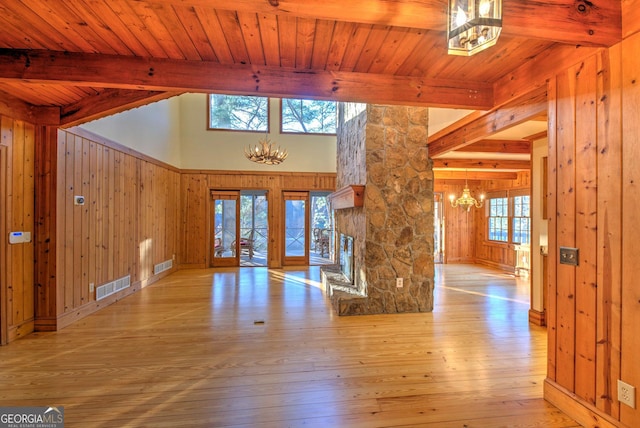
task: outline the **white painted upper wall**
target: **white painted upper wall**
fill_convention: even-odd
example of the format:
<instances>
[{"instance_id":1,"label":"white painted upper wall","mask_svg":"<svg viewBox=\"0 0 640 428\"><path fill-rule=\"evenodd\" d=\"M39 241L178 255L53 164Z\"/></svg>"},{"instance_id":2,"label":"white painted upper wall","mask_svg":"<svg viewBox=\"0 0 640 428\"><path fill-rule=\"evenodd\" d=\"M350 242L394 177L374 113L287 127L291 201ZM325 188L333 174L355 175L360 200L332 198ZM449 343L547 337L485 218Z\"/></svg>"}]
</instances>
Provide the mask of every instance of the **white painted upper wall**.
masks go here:
<instances>
[{"instance_id":1,"label":"white painted upper wall","mask_svg":"<svg viewBox=\"0 0 640 428\"><path fill-rule=\"evenodd\" d=\"M294 172L336 172L336 136L322 136L303 134L280 134L280 99L270 99L270 128L269 139L289 152L288 158L281 165L263 165L249 161L244 155L244 149L265 137L264 133L207 130L207 94L194 94L182 95L84 124L83 128L154 158L182 169L217 170L270 170Z\"/></svg>"},{"instance_id":2,"label":"white painted upper wall","mask_svg":"<svg viewBox=\"0 0 640 428\"><path fill-rule=\"evenodd\" d=\"M177 167L181 164L180 142L181 138L180 131L180 104L179 97L174 97L169 99L153 103L80 125L82 128L156 159Z\"/></svg>"}]
</instances>

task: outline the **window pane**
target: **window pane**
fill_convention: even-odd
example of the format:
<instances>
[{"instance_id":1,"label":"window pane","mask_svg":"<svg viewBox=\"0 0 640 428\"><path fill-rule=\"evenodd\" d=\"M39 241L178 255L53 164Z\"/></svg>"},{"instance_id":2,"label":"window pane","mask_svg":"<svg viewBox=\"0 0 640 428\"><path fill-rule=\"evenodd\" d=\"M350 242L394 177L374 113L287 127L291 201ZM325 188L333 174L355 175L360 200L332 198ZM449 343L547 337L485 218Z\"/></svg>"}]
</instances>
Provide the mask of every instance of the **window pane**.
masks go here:
<instances>
[{"instance_id":1,"label":"window pane","mask_svg":"<svg viewBox=\"0 0 640 428\"><path fill-rule=\"evenodd\" d=\"M253 131L268 131L268 97L242 96L218 95L210 94L209 128L211 129Z\"/></svg>"},{"instance_id":2,"label":"window pane","mask_svg":"<svg viewBox=\"0 0 640 428\"><path fill-rule=\"evenodd\" d=\"M490 240L494 240L508 242L508 198L493 198L489 200L489 209L490 215L488 221L489 228L488 235Z\"/></svg>"},{"instance_id":3,"label":"window pane","mask_svg":"<svg viewBox=\"0 0 640 428\"><path fill-rule=\"evenodd\" d=\"M282 99L282 119L281 126L282 132L297 133L309 133L336 134L337 113L336 102L331 101L327 101L296 99L285 99Z\"/></svg>"},{"instance_id":4,"label":"window pane","mask_svg":"<svg viewBox=\"0 0 640 428\"><path fill-rule=\"evenodd\" d=\"M512 242L520 244L530 244L530 218L529 220L530 207L529 202L531 197L527 196L520 196L518 197L514 197L514 209Z\"/></svg>"}]
</instances>

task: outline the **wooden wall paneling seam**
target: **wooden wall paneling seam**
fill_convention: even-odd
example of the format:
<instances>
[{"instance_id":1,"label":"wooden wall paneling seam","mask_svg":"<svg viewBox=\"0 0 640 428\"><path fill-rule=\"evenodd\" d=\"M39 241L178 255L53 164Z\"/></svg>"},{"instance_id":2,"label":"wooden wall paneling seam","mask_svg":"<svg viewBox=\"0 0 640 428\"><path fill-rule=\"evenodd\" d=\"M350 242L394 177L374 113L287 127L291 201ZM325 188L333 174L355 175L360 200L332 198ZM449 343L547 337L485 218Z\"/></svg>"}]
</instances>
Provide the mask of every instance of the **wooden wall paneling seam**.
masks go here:
<instances>
[{"instance_id":1,"label":"wooden wall paneling seam","mask_svg":"<svg viewBox=\"0 0 640 428\"><path fill-rule=\"evenodd\" d=\"M95 275L96 280L95 285L97 287L106 283L105 277L103 259L103 244L104 228L103 224L105 220L103 211L105 192L103 180L104 156L105 146L96 143L96 159L95 180L94 178L96 193L94 207L95 227L92 232L95 236L95 246L93 249L94 253L96 270Z\"/></svg>"},{"instance_id":2,"label":"wooden wall paneling seam","mask_svg":"<svg viewBox=\"0 0 640 428\"><path fill-rule=\"evenodd\" d=\"M75 136L65 132L63 145L64 147L64 176L62 182L65 190L62 203L66 206L65 214L62 218L65 223L63 230L62 236L64 236L64 264L62 265L65 272L63 307L63 311L59 313L65 313L73 308L73 269L74 265L73 260L73 242L74 238L73 234L74 214L73 198L74 194L73 183L73 153Z\"/></svg>"},{"instance_id":3,"label":"wooden wall paneling seam","mask_svg":"<svg viewBox=\"0 0 640 428\"><path fill-rule=\"evenodd\" d=\"M13 120L13 175L12 179L13 183L11 196L13 201L12 205L11 222L11 231L24 231L26 225L24 221L25 215L24 209L25 162L25 133L23 121ZM12 278L11 282L12 286L12 325L18 328L24 320L24 298L25 288L24 265L25 259L24 248L29 244L18 244L11 247L12 256L11 265Z\"/></svg>"},{"instance_id":4,"label":"wooden wall paneling seam","mask_svg":"<svg viewBox=\"0 0 640 428\"><path fill-rule=\"evenodd\" d=\"M73 293L72 306L68 309L73 309L82 306L82 294L81 289L82 281L83 259L83 245L84 237L82 234L84 218L83 210L83 206L79 205L75 205L74 198L77 195L81 195L83 176L82 178L83 166L83 161L82 138L71 134L67 134L72 138L73 150L73 180L71 184L72 194L69 200L73 207L73 211L72 228L67 231L68 234L73 236L73 257L72 261L73 267L73 279L69 284Z\"/></svg>"},{"instance_id":5,"label":"wooden wall paneling seam","mask_svg":"<svg viewBox=\"0 0 640 428\"><path fill-rule=\"evenodd\" d=\"M8 245L7 241L1 239L0 244L0 346L8 343L7 291L7 278L6 274ZM3 118L0 114L0 212L6 213L6 182L8 177L6 172L7 168L7 146L3 144ZM0 236L7 236L6 225L7 221L4 215L0 219Z\"/></svg>"},{"instance_id":6,"label":"wooden wall paneling seam","mask_svg":"<svg viewBox=\"0 0 640 428\"><path fill-rule=\"evenodd\" d=\"M622 217L622 145L618 143L622 140L621 67L622 57L620 44L597 55L597 86L598 146L597 175L598 179L597 260L598 269L597 273L596 372L596 407L618 420L620 403L614 399L616 392L616 381L620 378L621 280L622 255L621 251L622 235L621 225ZM605 120L608 126L601 125Z\"/></svg>"},{"instance_id":7,"label":"wooden wall paneling seam","mask_svg":"<svg viewBox=\"0 0 640 428\"><path fill-rule=\"evenodd\" d=\"M23 187L24 219L23 230L31 232L31 241L27 244L23 245L22 248L24 258L23 265L23 280L24 288L23 311L24 317L23 321L33 321L35 317L35 271L34 267L35 257L35 202L34 198L35 192L35 136L36 130L35 126L23 121L25 133L24 140L25 153L24 157L25 165L24 183Z\"/></svg>"},{"instance_id":8,"label":"wooden wall paneling seam","mask_svg":"<svg viewBox=\"0 0 640 428\"><path fill-rule=\"evenodd\" d=\"M547 378L555 382L557 375L557 260L557 224L558 220L557 205L557 148L558 144L557 137L557 113L558 109L557 80L554 76L547 84L548 103L548 159L547 163L548 167L548 192L546 196L549 221L548 230L548 260L547 285L548 289L547 316L547 334L548 338L547 355Z\"/></svg>"},{"instance_id":9,"label":"wooden wall paneling seam","mask_svg":"<svg viewBox=\"0 0 640 428\"><path fill-rule=\"evenodd\" d=\"M557 140L558 156L557 162L558 215L557 232L558 246L575 247L575 219L576 215L575 180L576 169L575 124L576 112L575 97L576 75L580 66L575 66L558 75L558 112ZM577 267L559 264L557 268L558 277L557 282L558 297L557 330L557 383L569 390L575 392L575 299L576 287L575 280Z\"/></svg>"},{"instance_id":10,"label":"wooden wall paneling seam","mask_svg":"<svg viewBox=\"0 0 640 428\"><path fill-rule=\"evenodd\" d=\"M113 221L115 210L114 198L115 192L115 180L116 176L114 171L115 165L115 160L116 150L109 150L108 163L108 171L106 177L108 181L108 222L106 222L108 229L107 233L108 239L107 266L108 266L108 280L110 281L117 278L115 270L115 236L117 232L116 225Z\"/></svg>"},{"instance_id":11,"label":"wooden wall paneling seam","mask_svg":"<svg viewBox=\"0 0 640 428\"><path fill-rule=\"evenodd\" d=\"M640 180L638 165L640 157L640 99L640 55L625 55L622 59L622 85L623 89L622 104L623 119L622 124L622 158L623 162L622 173L622 188L623 208L622 212L623 248L622 295L621 380L640 388L640 365L637 360L640 353L640 336L637 331L640 324L640 287L637 282L640 275L640 265L637 258L640 253L640 228L638 224L638 212L640 212L640 202L636 197ZM640 426L640 399L636 388L636 410L626 405L620 405L620 421L627 426L632 427ZM636 52L640 46L640 32L622 41L622 52Z\"/></svg>"},{"instance_id":12,"label":"wooden wall paneling seam","mask_svg":"<svg viewBox=\"0 0 640 428\"><path fill-rule=\"evenodd\" d=\"M142 280L140 273L141 267L140 257L141 251L141 246L140 237L142 232L140 217L143 210L140 193L141 181L141 166L145 161L137 157L132 159L133 169L133 179L134 185L131 190L130 195L130 201L133 207L133 211L129 217L132 222L130 239L132 251L132 260L130 268L132 283L140 283Z\"/></svg>"},{"instance_id":13,"label":"wooden wall paneling seam","mask_svg":"<svg viewBox=\"0 0 640 428\"><path fill-rule=\"evenodd\" d=\"M596 82L597 64L595 55L586 59L581 65L581 69L576 75L576 118L575 137L576 145L575 154L576 246L579 250L579 267L575 269L576 277L575 303L576 307L575 336L576 340L575 351L575 393L591 405L595 405L596 353L596 336L597 264L597 202L598 198L597 185L597 93Z\"/></svg>"},{"instance_id":14,"label":"wooden wall paneling seam","mask_svg":"<svg viewBox=\"0 0 640 428\"><path fill-rule=\"evenodd\" d=\"M6 168L7 180L5 184L6 199L5 212L7 213L5 221L8 233L13 229L13 206L14 202L12 196L14 192L14 163L13 159L14 155L14 133L13 126L14 120L4 116L0 118L2 122L1 128L3 133L2 138L3 143L7 148L7 159ZM7 293L5 307L6 307L7 325L11 337L11 329L14 325L13 314L13 302L14 286L13 265L12 261L13 257L13 252L10 246L7 248L6 263Z\"/></svg>"},{"instance_id":15,"label":"wooden wall paneling seam","mask_svg":"<svg viewBox=\"0 0 640 428\"><path fill-rule=\"evenodd\" d=\"M91 267L95 265L95 258L92 263L93 248L91 247L92 241L92 218L90 210L91 204L91 188L93 181L91 177L92 157L92 149L93 143L90 141L81 137L76 137L82 139L82 186L78 194L84 197L84 205L80 206L82 214L82 282L80 286L81 305L89 303L92 299L89 287L91 273Z\"/></svg>"},{"instance_id":16,"label":"wooden wall paneling seam","mask_svg":"<svg viewBox=\"0 0 640 428\"><path fill-rule=\"evenodd\" d=\"M60 255L59 243L61 238L57 233L58 228L59 210L60 205L58 173L59 168L58 155L58 128L48 125L45 129L47 150L45 156L45 163L47 167L48 178L45 182L47 187L38 190L47 193L47 200L50 202L41 207L47 217L48 221L46 228L48 234L46 238L47 249L47 262L46 279L47 289L44 314L48 320L49 329L55 328L55 317L57 309L58 297L60 290L58 263Z\"/></svg>"},{"instance_id":17,"label":"wooden wall paneling seam","mask_svg":"<svg viewBox=\"0 0 640 428\"><path fill-rule=\"evenodd\" d=\"M64 301L66 274L65 263L64 265L66 243L65 224L66 212L67 208L65 203L66 189L66 183L65 179L66 173L66 132L59 129L56 133L55 145L56 149L56 158L55 156L56 170L55 188L56 196L56 222L53 226L55 231L56 239L56 256L55 265L56 285L55 304L51 316L55 317L60 313L64 313Z\"/></svg>"},{"instance_id":18,"label":"wooden wall paneling seam","mask_svg":"<svg viewBox=\"0 0 640 428\"><path fill-rule=\"evenodd\" d=\"M88 290L87 299L87 301L95 301L95 287L99 285L96 278L97 263L96 256L96 229L97 183L96 177L98 160L97 153L97 143L87 139L86 143L88 146L88 160L86 163L88 166L88 171L85 180L88 180L85 198L85 209L87 212L88 221L87 228L88 237L86 258L88 258L88 269L86 281L87 283L87 290L89 284L94 284L93 291Z\"/></svg>"}]
</instances>

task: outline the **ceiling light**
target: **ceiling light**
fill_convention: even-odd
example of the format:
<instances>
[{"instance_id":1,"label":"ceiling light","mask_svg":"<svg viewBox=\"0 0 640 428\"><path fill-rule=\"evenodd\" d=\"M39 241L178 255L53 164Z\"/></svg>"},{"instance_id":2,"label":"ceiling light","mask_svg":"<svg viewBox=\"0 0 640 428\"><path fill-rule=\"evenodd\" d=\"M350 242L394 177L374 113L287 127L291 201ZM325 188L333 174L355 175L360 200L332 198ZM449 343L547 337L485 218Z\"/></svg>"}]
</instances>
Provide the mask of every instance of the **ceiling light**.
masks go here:
<instances>
[{"instance_id":1,"label":"ceiling light","mask_svg":"<svg viewBox=\"0 0 640 428\"><path fill-rule=\"evenodd\" d=\"M245 156L250 160L257 163L272 165L276 165L282 163L287 158L288 154L287 149L281 149L278 145L277 149L266 135L263 139L259 140L258 144L254 146L249 145L248 149L245 149Z\"/></svg>"},{"instance_id":2,"label":"ceiling light","mask_svg":"<svg viewBox=\"0 0 640 428\"><path fill-rule=\"evenodd\" d=\"M449 0L448 24L447 28L448 40L448 54L453 55L470 56L496 44L502 25L502 0Z\"/></svg>"}]
</instances>

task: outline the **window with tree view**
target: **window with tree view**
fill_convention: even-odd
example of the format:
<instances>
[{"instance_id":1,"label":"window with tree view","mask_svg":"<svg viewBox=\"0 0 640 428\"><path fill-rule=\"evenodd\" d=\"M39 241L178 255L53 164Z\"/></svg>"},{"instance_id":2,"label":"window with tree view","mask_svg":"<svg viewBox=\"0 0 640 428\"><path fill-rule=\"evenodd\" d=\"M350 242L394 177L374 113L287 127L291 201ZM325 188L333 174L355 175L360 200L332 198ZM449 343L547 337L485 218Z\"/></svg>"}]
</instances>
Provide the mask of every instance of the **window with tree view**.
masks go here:
<instances>
[{"instance_id":1,"label":"window with tree view","mask_svg":"<svg viewBox=\"0 0 640 428\"><path fill-rule=\"evenodd\" d=\"M530 197L526 195L524 196L517 196L513 198L513 242L520 244L530 244Z\"/></svg>"},{"instance_id":2,"label":"window with tree view","mask_svg":"<svg viewBox=\"0 0 640 428\"><path fill-rule=\"evenodd\" d=\"M489 240L508 242L508 198L493 198L489 200L489 229L488 227Z\"/></svg>"},{"instance_id":3,"label":"window with tree view","mask_svg":"<svg viewBox=\"0 0 640 428\"><path fill-rule=\"evenodd\" d=\"M288 99L284 98L281 103L281 132L286 133L301 133L332 134L336 134L337 110L337 102L329 101L294 99Z\"/></svg>"},{"instance_id":4,"label":"window with tree view","mask_svg":"<svg viewBox=\"0 0 640 428\"><path fill-rule=\"evenodd\" d=\"M223 130L254 131L264 132L268 131L268 123L269 115L268 111L269 101L268 97L243 96L221 95L209 94L209 129Z\"/></svg>"}]
</instances>

